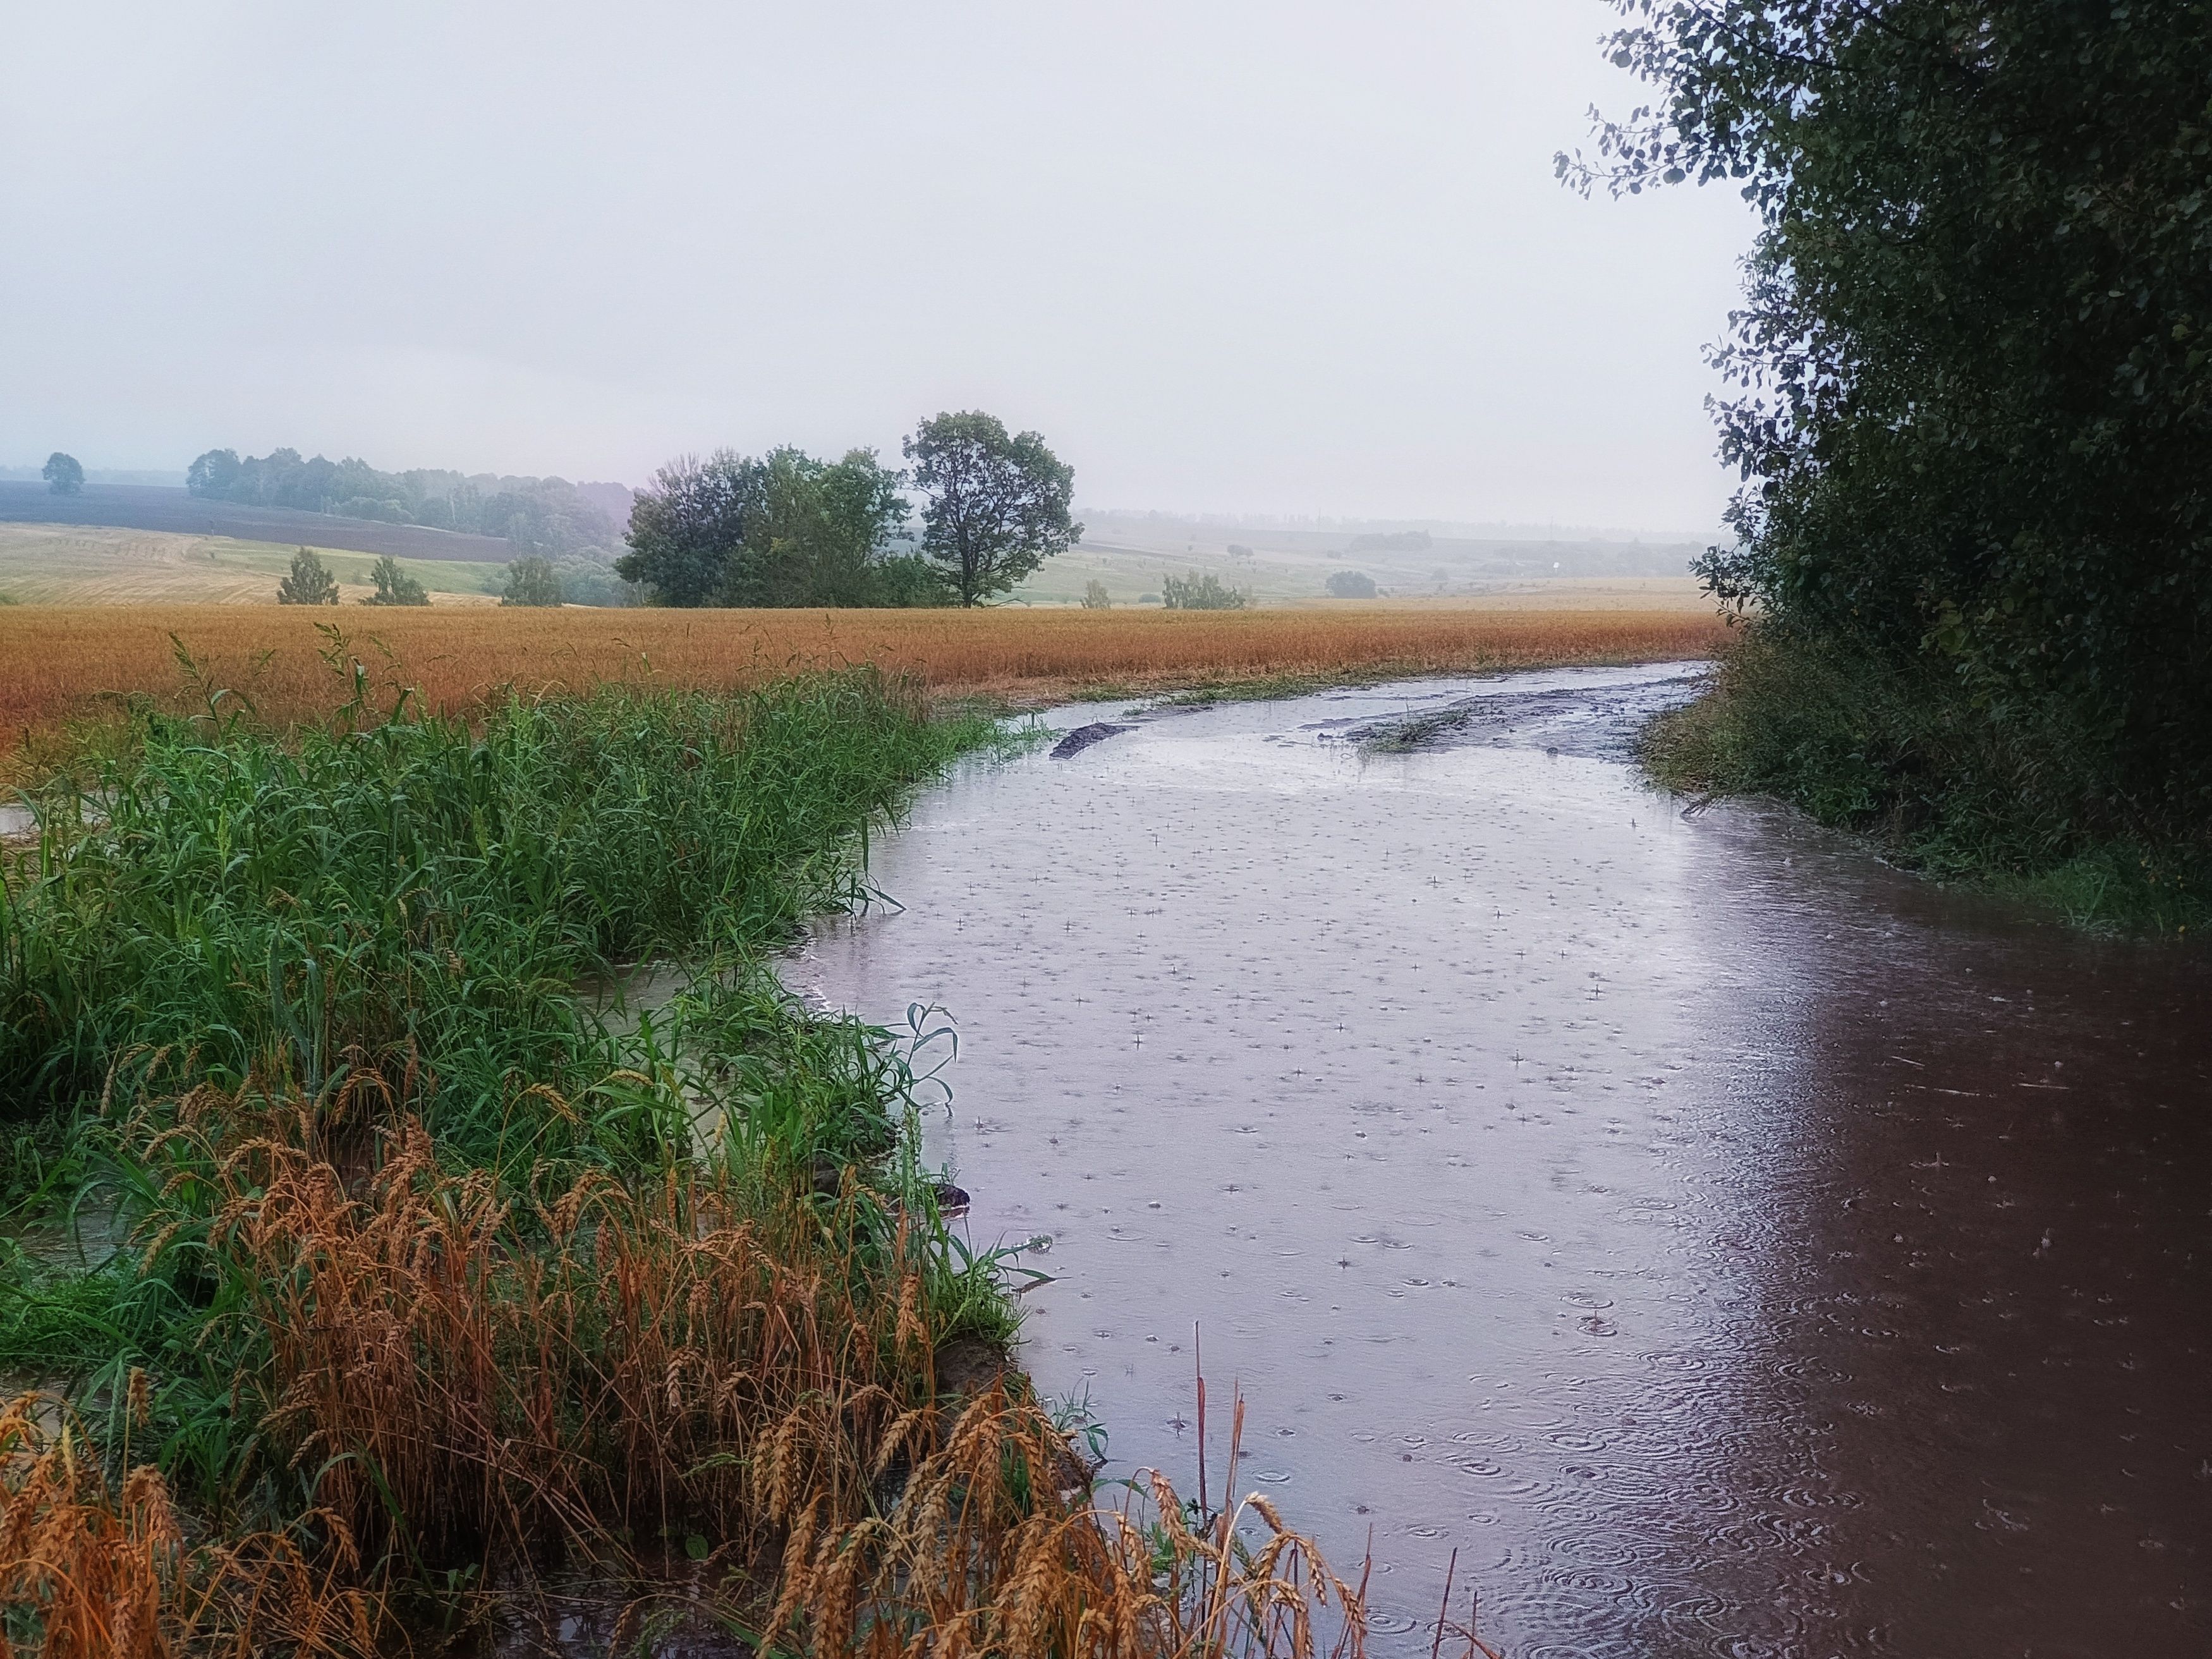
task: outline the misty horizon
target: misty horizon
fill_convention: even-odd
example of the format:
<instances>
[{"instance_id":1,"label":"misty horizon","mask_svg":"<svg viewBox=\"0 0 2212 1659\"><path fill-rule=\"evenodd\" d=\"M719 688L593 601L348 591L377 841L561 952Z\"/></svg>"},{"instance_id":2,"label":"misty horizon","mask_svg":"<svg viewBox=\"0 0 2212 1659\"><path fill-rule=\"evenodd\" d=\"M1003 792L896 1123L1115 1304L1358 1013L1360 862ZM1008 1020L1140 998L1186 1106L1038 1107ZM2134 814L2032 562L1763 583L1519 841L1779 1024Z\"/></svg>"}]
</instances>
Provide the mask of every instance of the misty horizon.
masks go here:
<instances>
[{"instance_id":1,"label":"misty horizon","mask_svg":"<svg viewBox=\"0 0 2212 1659\"><path fill-rule=\"evenodd\" d=\"M379 466L641 482L672 456L720 448L881 452L938 410L983 408L1044 436L1076 470L1079 496L1182 513L1620 526L1716 523L1729 488L1702 403L1718 386L1702 350L1723 333L1752 219L1729 191L1583 201L1553 178L1553 153L1588 144L1589 105L1623 112L1638 94L1595 46L1617 15L1601 0L1530 8L1480 3L1365 9L957 6L926 17L884 4L810 15L667 5L609 17L579 5L467 13L404 3L358 19L238 3L155 13L101 3L19 17L0 76L0 203L27 258L0 268L1 458L34 462L59 449L100 470L169 469L211 447L361 455Z\"/></svg>"},{"instance_id":2,"label":"misty horizon","mask_svg":"<svg viewBox=\"0 0 2212 1659\"><path fill-rule=\"evenodd\" d=\"M1076 518L1154 520L1202 529L1275 529L1285 531L1421 530L1453 538L1516 539L1551 537L1594 540L1675 542L1704 540L1724 534L1722 530L1656 525L1601 525L1504 520L1470 520L1443 518L1173 511L1156 507L1079 501L1073 509ZM125 469L87 467L86 482L88 488L185 489L187 471L183 467ZM0 483L30 483L41 482L41 463L0 464ZM646 489L651 481L568 479L580 489ZM562 475L523 473L507 476L543 477Z\"/></svg>"}]
</instances>

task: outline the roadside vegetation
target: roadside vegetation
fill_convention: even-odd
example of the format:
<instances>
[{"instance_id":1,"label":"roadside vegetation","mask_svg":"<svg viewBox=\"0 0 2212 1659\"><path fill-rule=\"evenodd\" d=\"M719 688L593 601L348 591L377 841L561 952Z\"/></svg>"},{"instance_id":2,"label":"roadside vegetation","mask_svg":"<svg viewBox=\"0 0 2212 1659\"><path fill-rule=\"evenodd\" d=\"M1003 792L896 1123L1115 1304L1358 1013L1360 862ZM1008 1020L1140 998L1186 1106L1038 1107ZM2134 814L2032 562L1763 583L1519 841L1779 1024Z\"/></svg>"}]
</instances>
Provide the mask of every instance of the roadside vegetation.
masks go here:
<instances>
[{"instance_id":1,"label":"roadside vegetation","mask_svg":"<svg viewBox=\"0 0 2212 1659\"><path fill-rule=\"evenodd\" d=\"M1310 1655L1328 1614L1358 1650L1358 1603L1261 1499L1212 1512L1158 1483L1097 1503L1085 1424L1050 1409L1004 1361L1019 1317L1006 1253L974 1251L941 1213L937 1178L918 1161L915 1043L794 1004L765 963L805 915L863 901L867 833L952 758L1005 740L987 719L940 714L871 668L783 676L744 692L628 684L483 700L469 721L436 714L326 630L336 708L296 725L255 715L191 664L201 706L182 716L143 708L98 744L58 752L33 789L38 833L8 851L0 900L0 1100L7 1103L0 1363L27 1391L0 1413L0 1617L15 1650L60 1656L209 1651L356 1655L516 1627L554 1583L617 1650L708 1630L787 1651ZM647 969L667 1000L631 1003Z\"/></svg>"},{"instance_id":2,"label":"roadside vegetation","mask_svg":"<svg viewBox=\"0 0 2212 1659\"><path fill-rule=\"evenodd\" d=\"M2212 37L2199 8L2067 8L2019 0L1967 9L1923 0L1870 7L1818 0L1671 8L1616 0L1634 20L1609 51L1662 91L1658 112L1603 129L1598 161L1560 158L1569 179L1627 191L1690 179L1738 187L1762 215L1744 308L1718 362L1744 390L1720 415L1723 453L1747 478L1729 515L1737 539L1704 562L1708 585L1749 621L1711 698L1654 734L1653 763L1678 787L1774 793L1830 822L1871 831L1907 862L2049 897L2081 920L2179 930L2212 911L2212 214L2204 187L2212 157Z\"/></svg>"}]
</instances>

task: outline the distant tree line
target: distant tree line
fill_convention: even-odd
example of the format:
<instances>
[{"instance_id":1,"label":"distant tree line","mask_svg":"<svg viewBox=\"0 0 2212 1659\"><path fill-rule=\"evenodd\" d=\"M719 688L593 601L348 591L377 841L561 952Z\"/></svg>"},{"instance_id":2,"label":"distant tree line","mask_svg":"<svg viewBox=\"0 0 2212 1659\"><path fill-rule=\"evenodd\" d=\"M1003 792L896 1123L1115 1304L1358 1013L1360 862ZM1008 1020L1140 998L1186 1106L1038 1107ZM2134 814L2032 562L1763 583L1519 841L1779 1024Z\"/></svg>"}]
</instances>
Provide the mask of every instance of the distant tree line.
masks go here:
<instances>
[{"instance_id":1,"label":"distant tree line","mask_svg":"<svg viewBox=\"0 0 2212 1659\"><path fill-rule=\"evenodd\" d=\"M1430 550L1433 544L1431 533L1425 529L1390 532L1370 532L1356 534L1350 539L1349 551L1419 551Z\"/></svg>"},{"instance_id":2,"label":"distant tree line","mask_svg":"<svg viewBox=\"0 0 2212 1659\"><path fill-rule=\"evenodd\" d=\"M519 554L507 566L502 605L651 604L682 606L894 607L981 604L1009 590L1083 535L1070 514L1073 474L1035 432L1010 433L995 416L969 410L926 419L902 446L907 470L886 465L872 450L855 449L832 462L787 446L755 457L725 450L669 463L641 493L552 478L473 477L432 469L385 474L357 460L305 459L289 448L242 459L231 450L208 451L191 464L187 487L200 497L463 530L507 538ZM283 604L335 604L337 583L304 548L280 597ZM376 605L428 603L420 584L388 559L374 573ZM625 513L626 550L609 565L604 556L618 544L614 523L590 496L611 489Z\"/></svg>"},{"instance_id":3,"label":"distant tree line","mask_svg":"<svg viewBox=\"0 0 2212 1659\"><path fill-rule=\"evenodd\" d=\"M1006 591L1082 535L1070 516L1073 473L1032 431L1010 434L996 417L968 411L926 420L902 447L911 471L885 466L873 450L856 449L831 462L787 446L755 458L723 449L703 459L687 456L661 469L630 513L627 551L615 569L656 603L672 605L890 607L978 604ZM923 495L919 531L910 524L909 486Z\"/></svg>"},{"instance_id":4,"label":"distant tree line","mask_svg":"<svg viewBox=\"0 0 2212 1659\"><path fill-rule=\"evenodd\" d=\"M614 504L626 494L617 486L574 484L562 478L469 475L438 468L385 473L356 459L303 458L295 449L278 448L262 457L241 457L233 449L210 450L191 462L186 486L195 496L468 532L507 539L522 552L544 556L611 556L619 549L620 528L594 495Z\"/></svg>"}]
</instances>

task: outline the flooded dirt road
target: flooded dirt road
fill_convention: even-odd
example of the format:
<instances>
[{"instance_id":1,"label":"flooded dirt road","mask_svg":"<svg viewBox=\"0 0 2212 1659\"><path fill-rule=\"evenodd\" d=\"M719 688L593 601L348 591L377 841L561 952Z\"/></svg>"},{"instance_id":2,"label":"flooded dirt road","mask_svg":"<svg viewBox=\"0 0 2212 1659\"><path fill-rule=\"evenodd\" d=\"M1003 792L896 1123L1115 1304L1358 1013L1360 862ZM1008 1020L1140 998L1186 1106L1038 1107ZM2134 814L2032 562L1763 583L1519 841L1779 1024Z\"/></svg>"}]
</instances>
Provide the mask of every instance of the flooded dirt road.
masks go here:
<instances>
[{"instance_id":1,"label":"flooded dirt road","mask_svg":"<svg viewBox=\"0 0 2212 1659\"><path fill-rule=\"evenodd\" d=\"M1387 688L1144 719L1096 708L1061 711L1054 726L1126 725L1073 751L967 769L876 848L874 878L901 905L826 930L790 967L794 981L887 1024L934 1001L958 1021L955 1115L940 1132L981 1242L1048 1234L1025 1352L1042 1388L1090 1400L1111 1428L1114 1463L1194 1471L1192 1328L1202 1326L1218 1461L1232 1376L1249 1403L1242 1486L1267 1492L1354 1566L1371 1529L1379 1650L1425 1654L1449 1550L1481 1594L1481 1631L1517 1656L2203 1656L2212 1642L2212 978L2203 954L2085 939L1898 874L1780 812L1725 803L1686 820L1619 760L1640 713L1686 693L1680 669Z\"/></svg>"}]
</instances>

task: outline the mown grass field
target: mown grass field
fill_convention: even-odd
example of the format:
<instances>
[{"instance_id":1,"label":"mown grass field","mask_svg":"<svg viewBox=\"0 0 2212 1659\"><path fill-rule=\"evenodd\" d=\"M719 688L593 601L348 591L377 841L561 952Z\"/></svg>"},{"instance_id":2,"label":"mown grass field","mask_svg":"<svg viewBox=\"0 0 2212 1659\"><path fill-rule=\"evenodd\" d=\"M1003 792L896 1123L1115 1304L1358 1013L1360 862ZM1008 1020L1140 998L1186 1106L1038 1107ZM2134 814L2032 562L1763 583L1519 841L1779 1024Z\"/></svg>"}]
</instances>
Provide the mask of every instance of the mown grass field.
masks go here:
<instances>
[{"instance_id":1,"label":"mown grass field","mask_svg":"<svg viewBox=\"0 0 2212 1659\"><path fill-rule=\"evenodd\" d=\"M509 685L528 695L621 681L718 690L749 689L796 672L870 663L939 696L978 694L1026 703L1091 692L1142 691L1285 678L1354 678L1696 658L1711 653L1726 631L1710 612L1677 609L1559 609L1458 604L1333 605L1239 612L995 609L975 611L757 611L289 609L273 606L0 607L0 745L13 750L30 734L117 711L131 693L185 708L215 688L240 692L269 720L315 717L350 692L331 663L332 627L378 681L415 687L429 706L458 713L477 709ZM179 671L179 647L198 663L203 687L196 690Z\"/></svg>"},{"instance_id":2,"label":"mown grass field","mask_svg":"<svg viewBox=\"0 0 2212 1659\"><path fill-rule=\"evenodd\" d=\"M294 553L295 545L103 526L0 523L0 604L88 605L160 604L271 604ZM400 566L424 584L434 605L485 605L495 602L506 579L503 563L403 558ZM343 599L349 605L374 592L369 576L375 555L317 546L317 554L339 580Z\"/></svg>"}]
</instances>

